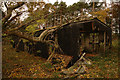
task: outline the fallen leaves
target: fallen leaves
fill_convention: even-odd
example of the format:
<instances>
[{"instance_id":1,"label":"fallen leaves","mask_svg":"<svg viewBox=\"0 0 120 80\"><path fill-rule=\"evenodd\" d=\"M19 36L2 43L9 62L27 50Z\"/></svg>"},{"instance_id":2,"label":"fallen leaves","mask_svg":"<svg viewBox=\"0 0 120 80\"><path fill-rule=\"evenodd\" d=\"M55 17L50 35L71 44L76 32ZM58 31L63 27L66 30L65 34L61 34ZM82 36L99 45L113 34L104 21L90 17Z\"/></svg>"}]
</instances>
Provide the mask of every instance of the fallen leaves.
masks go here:
<instances>
[{"instance_id":1,"label":"fallen leaves","mask_svg":"<svg viewBox=\"0 0 120 80\"><path fill-rule=\"evenodd\" d=\"M60 64L58 64L57 70L54 70L53 65L44 61L46 60L42 58L37 56L31 55L25 52L19 52L17 53L13 51L11 47L7 46L6 47L5 45L6 49L3 53L3 61L2 65L3 69L2 68L3 72L3 78L56 78L54 77L59 78L59 77L63 78L66 77L62 74L60 74L59 68L64 68L64 67L71 58L72 57L67 56L59 55L62 61L62 63ZM92 65L87 66L86 70L84 71L88 71L87 73L83 74L79 74L77 78L118 78L118 57L117 53L112 53L110 54L105 57L101 56L102 55L91 57L93 58L89 58L92 60ZM78 69L74 69L75 72ZM60 66L62 65L64 64L64 66ZM73 77L73 75L70 76ZM9 48L9 53L8 51ZM72 69L71 71L73 71Z\"/></svg>"}]
</instances>

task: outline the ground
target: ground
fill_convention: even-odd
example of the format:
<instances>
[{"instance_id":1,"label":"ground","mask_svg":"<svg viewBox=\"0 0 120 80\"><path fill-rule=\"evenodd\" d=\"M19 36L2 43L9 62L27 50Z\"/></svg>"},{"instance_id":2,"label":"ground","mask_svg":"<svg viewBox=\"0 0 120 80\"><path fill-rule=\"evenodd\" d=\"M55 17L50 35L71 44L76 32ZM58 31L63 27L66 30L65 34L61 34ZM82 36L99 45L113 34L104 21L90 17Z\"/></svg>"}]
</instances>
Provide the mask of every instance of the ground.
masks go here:
<instances>
[{"instance_id":1,"label":"ground","mask_svg":"<svg viewBox=\"0 0 120 80\"><path fill-rule=\"evenodd\" d=\"M33 54L30 54L26 52L16 52L14 48L9 44L4 44L2 47L2 77L5 78L63 78L66 76L62 74L61 75L61 71L55 71L51 63L47 62L45 61L47 60L38 56L34 56ZM80 75L76 77L79 78L118 78L118 50L117 39L115 39L114 41L113 39L113 44L114 44L111 50L106 52L105 54L103 53L98 54L100 55L94 56L89 56L88 58L91 60L92 64L93 65L87 65L87 73L83 74L78 74ZM69 77L73 77L73 78L75 77L71 76Z\"/></svg>"}]
</instances>

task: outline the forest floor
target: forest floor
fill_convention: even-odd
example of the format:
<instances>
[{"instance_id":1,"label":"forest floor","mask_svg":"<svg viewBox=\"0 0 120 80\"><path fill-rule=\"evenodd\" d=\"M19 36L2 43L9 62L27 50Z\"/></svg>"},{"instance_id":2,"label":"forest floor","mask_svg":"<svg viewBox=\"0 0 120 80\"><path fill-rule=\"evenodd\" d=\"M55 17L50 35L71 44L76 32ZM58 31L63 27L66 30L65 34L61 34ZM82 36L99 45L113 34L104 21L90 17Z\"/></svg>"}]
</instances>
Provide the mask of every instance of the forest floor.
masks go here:
<instances>
[{"instance_id":1,"label":"forest floor","mask_svg":"<svg viewBox=\"0 0 120 80\"><path fill-rule=\"evenodd\" d=\"M56 71L54 70L52 65L45 60L45 59L38 56L34 56L33 54L29 54L26 52L16 52L14 48L13 49L11 45L3 45L2 48L2 78L62 78L65 76L62 74L60 74L60 71ZM88 65L87 68L88 68L87 73L84 74L80 74L79 78L118 78L118 46L116 47L117 44L115 40L113 41L115 42L111 51L106 52L106 54L101 53L100 55L92 57L87 57L92 61L92 65Z\"/></svg>"}]
</instances>

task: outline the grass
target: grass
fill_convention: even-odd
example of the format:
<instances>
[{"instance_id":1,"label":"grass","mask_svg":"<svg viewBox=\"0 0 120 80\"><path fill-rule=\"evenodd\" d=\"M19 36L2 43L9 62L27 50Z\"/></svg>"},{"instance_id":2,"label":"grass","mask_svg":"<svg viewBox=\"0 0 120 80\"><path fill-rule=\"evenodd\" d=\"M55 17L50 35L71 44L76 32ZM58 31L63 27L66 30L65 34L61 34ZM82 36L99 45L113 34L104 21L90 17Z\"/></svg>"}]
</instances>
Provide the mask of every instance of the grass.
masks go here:
<instances>
[{"instance_id":1,"label":"grass","mask_svg":"<svg viewBox=\"0 0 120 80\"><path fill-rule=\"evenodd\" d=\"M90 76L91 74L91 78L118 78L118 58L117 53L110 53L112 54L108 54L108 56L100 56L102 57L98 56L93 58L88 57L92 60L93 65L88 66L89 70L88 68L89 72Z\"/></svg>"},{"instance_id":2,"label":"grass","mask_svg":"<svg viewBox=\"0 0 120 80\"><path fill-rule=\"evenodd\" d=\"M15 49L13 49L11 45L7 44L9 45L3 45L2 50L2 70L3 72L2 77L5 78L56 78L63 77L65 76L61 75L59 71L55 71L53 70L53 66L43 58L36 56L33 55L26 52L16 52ZM87 69L88 73L86 74L81 74L80 77L83 78L118 78L118 47L119 47L117 43L118 43L118 40L116 39L114 40L113 41L113 46L111 50L110 51L106 51L106 54L102 53L98 56L90 57L87 58L91 59L92 63L92 65L87 65L88 71Z\"/></svg>"},{"instance_id":3,"label":"grass","mask_svg":"<svg viewBox=\"0 0 120 80\"><path fill-rule=\"evenodd\" d=\"M118 39L113 39L112 44L112 49L110 50L108 50L104 53L100 53L100 55L98 56L92 57L90 57L88 58L92 60L92 65L87 66L88 68L89 73L88 74L89 76L87 77L92 78L118 78L118 46L119 48L118 43Z\"/></svg>"},{"instance_id":4,"label":"grass","mask_svg":"<svg viewBox=\"0 0 120 80\"><path fill-rule=\"evenodd\" d=\"M25 78L37 78L35 77L39 78L52 77L53 77L52 72L50 74L50 69L52 69L52 65L50 63L46 63L45 59L44 59L40 57L29 54L26 52L16 52L15 49L14 49L9 45L3 45L2 60L2 66L3 76L1 77L6 78L22 78L20 77Z\"/></svg>"}]
</instances>

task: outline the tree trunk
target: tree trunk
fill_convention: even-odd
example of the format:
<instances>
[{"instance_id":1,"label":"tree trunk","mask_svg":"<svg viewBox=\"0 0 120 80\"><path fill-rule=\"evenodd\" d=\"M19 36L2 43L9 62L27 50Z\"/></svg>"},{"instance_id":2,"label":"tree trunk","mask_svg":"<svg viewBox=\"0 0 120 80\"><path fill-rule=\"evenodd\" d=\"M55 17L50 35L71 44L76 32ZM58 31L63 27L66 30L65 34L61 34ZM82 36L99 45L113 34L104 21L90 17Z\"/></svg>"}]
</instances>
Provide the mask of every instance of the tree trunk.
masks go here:
<instances>
[{"instance_id":1,"label":"tree trunk","mask_svg":"<svg viewBox=\"0 0 120 80\"><path fill-rule=\"evenodd\" d=\"M106 50L106 32L104 32L104 54Z\"/></svg>"},{"instance_id":2,"label":"tree trunk","mask_svg":"<svg viewBox=\"0 0 120 80\"><path fill-rule=\"evenodd\" d=\"M19 37L22 38L29 40L31 42L40 42L40 40L38 39L33 38L33 37L21 32L17 31L13 31L11 32L7 32L8 36L10 35L14 35Z\"/></svg>"},{"instance_id":3,"label":"tree trunk","mask_svg":"<svg viewBox=\"0 0 120 80\"><path fill-rule=\"evenodd\" d=\"M60 9L60 25L62 25L62 11Z\"/></svg>"}]
</instances>

